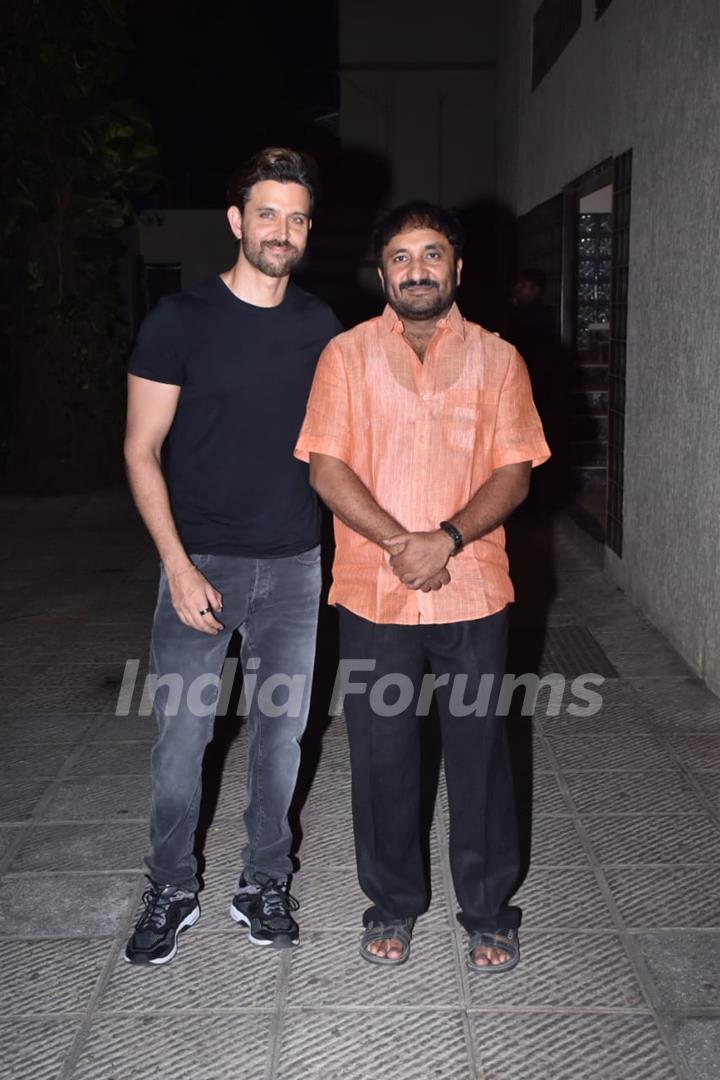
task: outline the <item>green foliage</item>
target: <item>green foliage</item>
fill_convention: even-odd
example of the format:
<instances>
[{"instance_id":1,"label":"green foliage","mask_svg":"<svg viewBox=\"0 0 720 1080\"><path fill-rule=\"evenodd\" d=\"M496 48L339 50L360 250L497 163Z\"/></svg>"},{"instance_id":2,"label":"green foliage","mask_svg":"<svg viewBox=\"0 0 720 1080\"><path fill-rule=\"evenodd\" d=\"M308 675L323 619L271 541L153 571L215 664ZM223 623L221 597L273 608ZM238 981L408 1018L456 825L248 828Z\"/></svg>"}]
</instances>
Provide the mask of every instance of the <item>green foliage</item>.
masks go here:
<instances>
[{"instance_id":1,"label":"green foliage","mask_svg":"<svg viewBox=\"0 0 720 1080\"><path fill-rule=\"evenodd\" d=\"M132 217L131 194L149 189L156 179L156 154L149 124L134 103L121 93L127 58L126 19L128 0L6 0L0 19L0 83L4 100L0 128L2 223L0 271L5 322L5 383L16 406L7 443L10 454L29 418L22 412L37 393L53 403L58 422L116 423L122 399L122 373L129 341L117 277L119 233Z\"/></svg>"}]
</instances>

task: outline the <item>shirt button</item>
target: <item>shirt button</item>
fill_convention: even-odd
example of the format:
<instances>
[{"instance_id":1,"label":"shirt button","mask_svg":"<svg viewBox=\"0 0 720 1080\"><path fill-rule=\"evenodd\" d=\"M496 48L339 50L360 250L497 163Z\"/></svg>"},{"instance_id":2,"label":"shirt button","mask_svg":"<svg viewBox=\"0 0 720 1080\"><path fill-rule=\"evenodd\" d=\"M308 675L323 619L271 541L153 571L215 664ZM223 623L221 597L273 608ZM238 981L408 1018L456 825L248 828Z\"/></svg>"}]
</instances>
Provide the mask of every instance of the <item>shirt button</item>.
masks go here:
<instances>
[{"instance_id":1,"label":"shirt button","mask_svg":"<svg viewBox=\"0 0 720 1080\"><path fill-rule=\"evenodd\" d=\"M422 396L422 400L426 401L430 399L431 395L428 393L423 393Z\"/></svg>"}]
</instances>

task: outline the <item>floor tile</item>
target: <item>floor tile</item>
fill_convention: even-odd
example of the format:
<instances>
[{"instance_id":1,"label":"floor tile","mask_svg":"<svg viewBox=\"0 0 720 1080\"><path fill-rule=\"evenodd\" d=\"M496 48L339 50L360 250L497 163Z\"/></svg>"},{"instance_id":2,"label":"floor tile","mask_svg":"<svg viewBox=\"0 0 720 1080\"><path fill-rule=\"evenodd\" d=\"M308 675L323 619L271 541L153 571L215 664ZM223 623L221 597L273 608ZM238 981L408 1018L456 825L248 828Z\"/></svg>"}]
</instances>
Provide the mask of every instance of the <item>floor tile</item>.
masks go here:
<instances>
[{"instance_id":1,"label":"floor tile","mask_svg":"<svg viewBox=\"0 0 720 1080\"><path fill-rule=\"evenodd\" d=\"M145 776L104 776L100 778L86 777L73 777L62 780L55 786L52 797L42 813L42 820L83 820L135 818L149 818L150 808L150 773Z\"/></svg>"},{"instance_id":2,"label":"floor tile","mask_svg":"<svg viewBox=\"0 0 720 1080\"><path fill-rule=\"evenodd\" d=\"M189 1016L181 1023L177 1015L101 1016L94 1021L73 1074L73 1080L141 1080L167 1074L168 1062L172 1062L172 1072L177 1075L192 1075L193 1080L237 1080L240 1060L244 1076L264 1076L270 1039L271 1015L248 1012L231 1020L226 1016L204 1015L200 1020ZM152 972L148 977L158 976L159 972Z\"/></svg>"},{"instance_id":3,"label":"floor tile","mask_svg":"<svg viewBox=\"0 0 720 1080\"><path fill-rule=\"evenodd\" d=\"M107 940L82 940L64 941L0 939L0 969L4 973L0 985L0 1009L3 1016L10 1014L36 1014L79 1011L86 1007L109 952L111 942Z\"/></svg>"},{"instance_id":4,"label":"floor tile","mask_svg":"<svg viewBox=\"0 0 720 1080\"><path fill-rule=\"evenodd\" d=\"M549 773L536 773L532 782L532 806L534 815L549 814L568 814L570 809L558 785L556 777Z\"/></svg>"},{"instance_id":5,"label":"floor tile","mask_svg":"<svg viewBox=\"0 0 720 1080\"><path fill-rule=\"evenodd\" d=\"M4 1075L15 1080L57 1080L61 1066L71 1048L81 1017L70 1019L47 1019L23 1017L0 1020L0 1050Z\"/></svg>"},{"instance_id":6,"label":"floor tile","mask_svg":"<svg viewBox=\"0 0 720 1080\"><path fill-rule=\"evenodd\" d=\"M52 781L46 780L35 781L29 780L7 781L0 784L0 821L7 822L17 822L27 820Z\"/></svg>"},{"instance_id":7,"label":"floor tile","mask_svg":"<svg viewBox=\"0 0 720 1080\"><path fill-rule=\"evenodd\" d=\"M480 1062L485 1071L485 1076L505 1080L651 1080L676 1080L676 1075L654 1020L644 1016L616 1016L605 1014L566 1015L558 1012L545 1012L534 1014L503 1013L477 1014L471 1019L475 1029Z\"/></svg>"},{"instance_id":8,"label":"floor tile","mask_svg":"<svg viewBox=\"0 0 720 1080\"><path fill-rule=\"evenodd\" d=\"M148 844L146 823L113 823L106 824L75 823L71 824L36 824L27 830L26 837L9 867L10 872L101 870L131 871L140 868Z\"/></svg>"},{"instance_id":9,"label":"floor tile","mask_svg":"<svg viewBox=\"0 0 720 1080\"><path fill-rule=\"evenodd\" d=\"M124 775L135 774L144 776L148 775L150 767L150 745L146 742L100 743L88 744L70 770L70 775Z\"/></svg>"},{"instance_id":10,"label":"floor tile","mask_svg":"<svg viewBox=\"0 0 720 1080\"><path fill-rule=\"evenodd\" d=\"M395 1080L472 1080L461 1014L456 1012L442 1011L394 1011L389 1022L387 1014L371 1011L351 1010L343 1011L289 1010L284 1021L279 1062L274 1080L377 1080L391 1076ZM379 972L386 982L399 971Z\"/></svg>"},{"instance_id":11,"label":"floor tile","mask_svg":"<svg viewBox=\"0 0 720 1080\"><path fill-rule=\"evenodd\" d=\"M698 1017L678 1018L671 1022L671 1043L678 1053L684 1067L682 1080L717 1080L720 1057L720 1017Z\"/></svg>"},{"instance_id":12,"label":"floor tile","mask_svg":"<svg viewBox=\"0 0 720 1080\"><path fill-rule=\"evenodd\" d=\"M0 864L4 861L10 850L15 844L19 837L25 833L25 828L17 825L6 825L0 825Z\"/></svg>"},{"instance_id":13,"label":"floor tile","mask_svg":"<svg viewBox=\"0 0 720 1080\"><path fill-rule=\"evenodd\" d=\"M69 756L70 748L65 745L27 745L5 747L0 755L0 777L15 780L22 778L38 779L42 777L53 778L59 774Z\"/></svg>"},{"instance_id":14,"label":"floor tile","mask_svg":"<svg viewBox=\"0 0 720 1080\"><path fill-rule=\"evenodd\" d=\"M512 902L519 905L523 912L522 927L529 928L609 929L613 927L613 921L591 866L561 867L544 867L532 862L528 875Z\"/></svg>"},{"instance_id":15,"label":"floor tile","mask_svg":"<svg viewBox=\"0 0 720 1080\"><path fill-rule=\"evenodd\" d=\"M532 824L531 849L531 863L536 866L545 865L557 865L561 866L582 865L587 864L587 857L576 829L571 819L562 817L536 817Z\"/></svg>"},{"instance_id":16,"label":"floor tile","mask_svg":"<svg viewBox=\"0 0 720 1080\"><path fill-rule=\"evenodd\" d=\"M550 737L550 744L562 770L618 770L635 772L676 768L674 761L667 751L653 736L644 734L621 736L615 734L590 736Z\"/></svg>"},{"instance_id":17,"label":"floor tile","mask_svg":"<svg viewBox=\"0 0 720 1080\"><path fill-rule=\"evenodd\" d=\"M652 721L657 725L665 728L689 731L716 730L720 729L720 700L697 678L662 678L646 679L638 678L632 680L632 684L640 700L648 706Z\"/></svg>"},{"instance_id":18,"label":"floor tile","mask_svg":"<svg viewBox=\"0 0 720 1080\"><path fill-rule=\"evenodd\" d=\"M625 950L617 936L600 933L541 932L522 929L520 933L521 961L517 968L500 977L468 974L471 1007L481 1009L500 1007L515 1008L531 1007L548 1008L599 1008L634 1009L647 1007Z\"/></svg>"},{"instance_id":19,"label":"floor tile","mask_svg":"<svg viewBox=\"0 0 720 1080\"><path fill-rule=\"evenodd\" d=\"M691 770L720 772L720 730L712 732L692 732L674 733L669 737L668 742L681 761ZM720 775L715 778L720 785Z\"/></svg>"},{"instance_id":20,"label":"floor tile","mask_svg":"<svg viewBox=\"0 0 720 1080\"><path fill-rule=\"evenodd\" d=\"M417 925L412 940L410 961L396 969L388 970L367 962L358 953L360 928L341 934L330 931L303 931L301 947L293 951L289 976L287 1006L294 1007L332 1008L345 1006L355 1008L426 1007L428 986L432 985L432 1008L445 1007L461 1008L462 1003L460 982L455 973L454 956L454 935L450 930L421 921Z\"/></svg>"},{"instance_id":21,"label":"floor tile","mask_svg":"<svg viewBox=\"0 0 720 1080\"><path fill-rule=\"evenodd\" d=\"M609 865L617 864L686 863L690 864L703 863L720 864L720 831L704 814L688 814L680 816L657 815L652 818L633 817L583 816L583 827L600 862Z\"/></svg>"},{"instance_id":22,"label":"floor tile","mask_svg":"<svg viewBox=\"0 0 720 1080\"><path fill-rule=\"evenodd\" d=\"M323 865L343 866L354 869L355 865L354 841L351 826L345 814L336 819L329 815L324 819L322 831L315 829L305 832L299 854L300 861L304 870Z\"/></svg>"},{"instance_id":23,"label":"floor tile","mask_svg":"<svg viewBox=\"0 0 720 1080\"><path fill-rule=\"evenodd\" d=\"M605 627L593 626L593 635L598 641L617 670L621 677L673 676L684 677L693 675L685 661L676 653L659 632L652 628L639 631L635 628L622 629L610 622Z\"/></svg>"},{"instance_id":24,"label":"floor tile","mask_svg":"<svg viewBox=\"0 0 720 1080\"><path fill-rule=\"evenodd\" d=\"M699 787L702 794L709 803L716 813L720 813L720 784L717 772L696 772L692 778Z\"/></svg>"},{"instance_id":25,"label":"floor tile","mask_svg":"<svg viewBox=\"0 0 720 1080\"><path fill-rule=\"evenodd\" d=\"M42 745L58 743L74 744L86 732L91 718L68 714L36 715L32 714L0 717L0 747L31 744Z\"/></svg>"},{"instance_id":26,"label":"floor tile","mask_svg":"<svg viewBox=\"0 0 720 1080\"><path fill-rule=\"evenodd\" d=\"M74 712L78 714L91 714L103 711L113 712L117 701L119 685L72 686L68 687L43 685L42 687L26 688L16 693L8 692L7 701L8 707L19 713L50 712Z\"/></svg>"},{"instance_id":27,"label":"floor tile","mask_svg":"<svg viewBox=\"0 0 720 1080\"><path fill-rule=\"evenodd\" d=\"M88 741L97 742L154 741L157 734L157 725L154 715L148 717L132 716L97 716L91 724L87 733Z\"/></svg>"},{"instance_id":28,"label":"floor tile","mask_svg":"<svg viewBox=\"0 0 720 1080\"><path fill-rule=\"evenodd\" d=\"M679 773L663 772L645 773L590 771L574 773L566 771L562 774L579 814L628 814L651 815L656 813L675 814L691 813L697 815L703 808L694 791Z\"/></svg>"},{"instance_id":29,"label":"floor tile","mask_svg":"<svg viewBox=\"0 0 720 1080\"><path fill-rule=\"evenodd\" d=\"M664 1008L692 1010L698 1008L720 1008L720 931L702 931L674 930L670 932L646 933L637 934L635 940Z\"/></svg>"},{"instance_id":30,"label":"floor tile","mask_svg":"<svg viewBox=\"0 0 720 1080\"><path fill-rule=\"evenodd\" d=\"M113 935L128 911L129 902L137 882L138 874L120 875L55 874L51 876L33 875L19 875L0 879L0 934L31 938L52 936L69 938L104 937Z\"/></svg>"},{"instance_id":31,"label":"floor tile","mask_svg":"<svg viewBox=\"0 0 720 1080\"><path fill-rule=\"evenodd\" d=\"M197 924L180 935L176 960L161 969L129 964L120 954L99 1005L100 1012L130 1012L144 1015L160 1012L174 1013L195 1009L225 1011L274 1009L282 956L280 951L263 949L252 945L240 933L230 941L227 936L210 933L200 935ZM188 979L188 971L193 971L193 977ZM159 974L163 984L159 988Z\"/></svg>"},{"instance_id":32,"label":"floor tile","mask_svg":"<svg viewBox=\"0 0 720 1080\"><path fill-rule=\"evenodd\" d=\"M561 741L569 737L578 736L582 737L603 736L621 737L629 735L646 735L653 730L652 722L648 711L638 704L603 705L592 716L578 717L564 713L558 716L543 718L542 725L544 734L552 739ZM596 692L602 693L603 687Z\"/></svg>"},{"instance_id":33,"label":"floor tile","mask_svg":"<svg viewBox=\"0 0 720 1080\"><path fill-rule=\"evenodd\" d=\"M630 927L712 927L720 929L720 866L676 866L669 865L660 867L632 866L619 868L607 867L604 872L613 897L625 924Z\"/></svg>"}]
</instances>

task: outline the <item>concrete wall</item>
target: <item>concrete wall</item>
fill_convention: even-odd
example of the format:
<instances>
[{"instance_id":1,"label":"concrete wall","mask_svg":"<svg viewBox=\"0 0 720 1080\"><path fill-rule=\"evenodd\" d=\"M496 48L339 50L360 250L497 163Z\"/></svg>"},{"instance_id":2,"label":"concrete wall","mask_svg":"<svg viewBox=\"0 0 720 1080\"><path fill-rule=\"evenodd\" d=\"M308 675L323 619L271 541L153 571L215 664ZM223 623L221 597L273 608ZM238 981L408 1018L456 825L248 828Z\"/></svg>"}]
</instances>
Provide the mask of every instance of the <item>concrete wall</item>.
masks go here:
<instances>
[{"instance_id":1,"label":"concrete wall","mask_svg":"<svg viewBox=\"0 0 720 1080\"><path fill-rule=\"evenodd\" d=\"M593 0L585 0L581 29L535 92L530 91L532 15L538 0L505 0L500 4L498 92L502 104L498 120L499 192L518 215L526 212L603 159L633 147L633 171L628 342L623 559L607 558L612 573L712 687L720 690L720 364L720 302L718 174L720 163L720 6L707 0L616 0L596 24Z\"/></svg>"},{"instance_id":2,"label":"concrete wall","mask_svg":"<svg viewBox=\"0 0 720 1080\"><path fill-rule=\"evenodd\" d=\"M495 192L494 127L495 101L495 5L493 0L480 0L472 5L460 0L447 0L440 8L435 0L419 0L411 6L379 0L340 0L341 138L345 147L364 149L390 162L392 177L387 203L419 197L457 206L470 204Z\"/></svg>"}]
</instances>

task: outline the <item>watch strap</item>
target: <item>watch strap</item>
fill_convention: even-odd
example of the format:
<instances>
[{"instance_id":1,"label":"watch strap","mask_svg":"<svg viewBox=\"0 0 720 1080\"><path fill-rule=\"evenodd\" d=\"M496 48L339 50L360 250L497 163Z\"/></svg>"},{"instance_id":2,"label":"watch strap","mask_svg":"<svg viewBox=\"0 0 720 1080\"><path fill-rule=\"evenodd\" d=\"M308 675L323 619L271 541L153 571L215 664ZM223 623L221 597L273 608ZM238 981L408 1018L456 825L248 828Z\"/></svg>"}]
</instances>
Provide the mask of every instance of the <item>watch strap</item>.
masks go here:
<instances>
[{"instance_id":1,"label":"watch strap","mask_svg":"<svg viewBox=\"0 0 720 1080\"><path fill-rule=\"evenodd\" d=\"M452 539L454 546L453 555L457 554L464 546L464 541L461 531L451 522L443 521L439 523L439 527Z\"/></svg>"}]
</instances>

